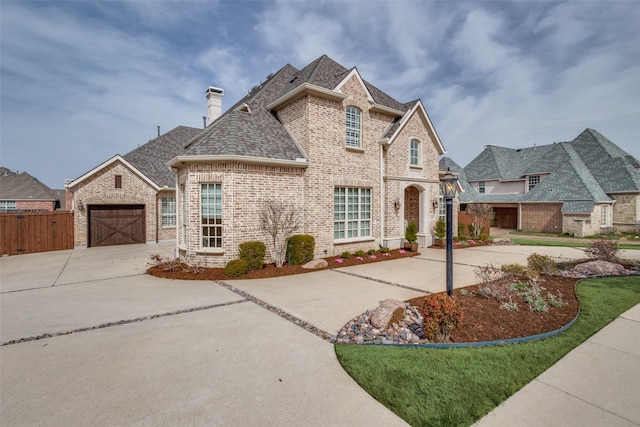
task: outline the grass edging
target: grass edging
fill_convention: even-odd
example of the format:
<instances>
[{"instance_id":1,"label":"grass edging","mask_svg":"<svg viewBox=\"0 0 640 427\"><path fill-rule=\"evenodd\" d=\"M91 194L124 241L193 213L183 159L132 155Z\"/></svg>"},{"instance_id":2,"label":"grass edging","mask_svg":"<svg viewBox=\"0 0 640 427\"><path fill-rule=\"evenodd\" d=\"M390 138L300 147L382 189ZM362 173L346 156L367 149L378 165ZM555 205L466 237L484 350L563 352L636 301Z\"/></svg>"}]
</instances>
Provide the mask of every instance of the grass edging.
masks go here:
<instances>
[{"instance_id":1,"label":"grass edging","mask_svg":"<svg viewBox=\"0 0 640 427\"><path fill-rule=\"evenodd\" d=\"M489 347L434 349L410 347L354 346L337 344L335 348L336 354L344 369L371 395L411 425L449 426L454 425L471 425L554 364L561 358L628 309L640 302L640 276L624 276L584 280L579 283L577 292L581 307L580 314L573 326L564 332L550 338L518 344Z\"/></svg>"}]
</instances>

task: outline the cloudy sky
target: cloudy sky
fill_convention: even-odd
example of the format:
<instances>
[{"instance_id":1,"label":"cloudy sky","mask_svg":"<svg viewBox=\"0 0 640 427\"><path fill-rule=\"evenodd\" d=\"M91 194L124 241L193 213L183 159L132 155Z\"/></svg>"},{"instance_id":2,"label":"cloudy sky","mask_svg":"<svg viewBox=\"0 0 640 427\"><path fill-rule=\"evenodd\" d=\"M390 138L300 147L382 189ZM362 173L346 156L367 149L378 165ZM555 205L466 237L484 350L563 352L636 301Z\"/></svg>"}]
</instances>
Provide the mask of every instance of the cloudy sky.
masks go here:
<instances>
[{"instance_id":1,"label":"cloudy sky","mask_svg":"<svg viewBox=\"0 0 640 427\"><path fill-rule=\"evenodd\" d=\"M31 174L53 188L62 188L66 178L76 178L116 154L124 154L155 137L159 125L163 133L179 125L201 127L206 110L205 89L211 85L225 88L224 110L232 105L253 87L288 63L300 69L324 53L348 68L356 65L364 78L401 102L422 98L449 156L464 167L489 143L516 148L571 140L588 126L599 131L634 156L640 159L640 1L601 1L450 2L444 1L104 1L1 1L1 106L1 165Z\"/></svg>"}]
</instances>

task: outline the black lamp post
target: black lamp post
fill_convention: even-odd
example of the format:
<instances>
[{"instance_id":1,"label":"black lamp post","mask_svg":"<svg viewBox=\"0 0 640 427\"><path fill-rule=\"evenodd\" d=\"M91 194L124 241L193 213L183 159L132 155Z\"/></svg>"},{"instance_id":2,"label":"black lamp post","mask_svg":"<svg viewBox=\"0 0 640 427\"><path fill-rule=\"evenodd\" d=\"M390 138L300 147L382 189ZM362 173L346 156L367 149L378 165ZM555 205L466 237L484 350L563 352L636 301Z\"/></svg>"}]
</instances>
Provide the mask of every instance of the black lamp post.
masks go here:
<instances>
[{"instance_id":1,"label":"black lamp post","mask_svg":"<svg viewBox=\"0 0 640 427\"><path fill-rule=\"evenodd\" d=\"M453 198L455 197L457 188L457 177L448 170L446 173L441 179L441 190L446 202L446 287L448 296L453 296L453 262L452 258L453 252L453 237L452 232L453 212Z\"/></svg>"}]
</instances>

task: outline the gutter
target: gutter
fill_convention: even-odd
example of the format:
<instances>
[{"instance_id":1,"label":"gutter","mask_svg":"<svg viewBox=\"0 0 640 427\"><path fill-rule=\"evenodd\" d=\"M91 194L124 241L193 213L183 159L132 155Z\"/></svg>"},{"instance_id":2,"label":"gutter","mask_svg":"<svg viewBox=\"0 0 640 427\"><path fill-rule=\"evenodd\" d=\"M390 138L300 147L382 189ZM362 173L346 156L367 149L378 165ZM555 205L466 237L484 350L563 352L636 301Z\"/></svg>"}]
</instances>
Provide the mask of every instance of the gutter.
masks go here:
<instances>
[{"instance_id":1,"label":"gutter","mask_svg":"<svg viewBox=\"0 0 640 427\"><path fill-rule=\"evenodd\" d=\"M308 162L305 158L300 158L293 160L247 156L231 155L187 155L185 156L177 156L170 160L167 164L170 168L179 166L180 164L187 163L196 163L215 162L219 163L226 162L232 162L275 166L305 168L308 166Z\"/></svg>"}]
</instances>

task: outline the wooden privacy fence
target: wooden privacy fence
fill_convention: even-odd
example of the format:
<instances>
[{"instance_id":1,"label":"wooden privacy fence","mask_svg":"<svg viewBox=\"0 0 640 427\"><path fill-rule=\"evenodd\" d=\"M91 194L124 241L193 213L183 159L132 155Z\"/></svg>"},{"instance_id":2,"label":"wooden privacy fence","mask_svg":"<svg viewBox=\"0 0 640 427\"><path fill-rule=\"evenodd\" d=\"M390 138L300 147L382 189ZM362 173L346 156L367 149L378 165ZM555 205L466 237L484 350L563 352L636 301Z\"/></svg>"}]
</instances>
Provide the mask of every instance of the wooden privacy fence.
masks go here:
<instances>
[{"instance_id":1,"label":"wooden privacy fence","mask_svg":"<svg viewBox=\"0 0 640 427\"><path fill-rule=\"evenodd\" d=\"M0 255L12 255L69 249L74 248L74 232L73 213L68 211L60 212L30 213L0 213Z\"/></svg>"}]
</instances>

